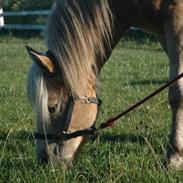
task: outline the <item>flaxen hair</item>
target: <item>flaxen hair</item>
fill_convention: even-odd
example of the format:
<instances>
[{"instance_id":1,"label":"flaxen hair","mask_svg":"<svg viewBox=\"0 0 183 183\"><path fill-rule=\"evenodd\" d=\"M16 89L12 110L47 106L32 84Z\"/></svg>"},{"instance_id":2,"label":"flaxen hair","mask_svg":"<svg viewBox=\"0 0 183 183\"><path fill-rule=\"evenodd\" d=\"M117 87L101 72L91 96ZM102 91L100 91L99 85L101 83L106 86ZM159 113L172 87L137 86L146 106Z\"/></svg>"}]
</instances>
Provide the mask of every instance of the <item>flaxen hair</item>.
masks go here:
<instances>
[{"instance_id":1,"label":"flaxen hair","mask_svg":"<svg viewBox=\"0 0 183 183\"><path fill-rule=\"evenodd\" d=\"M39 128L42 123L43 121L45 125L50 123L50 115L48 109L48 91L47 87L46 80L44 77L44 75L42 69L35 63L33 63L29 71L27 86L28 96L30 102L35 106L36 115L37 122L42 122L40 123L37 123L38 126L36 127Z\"/></svg>"},{"instance_id":2,"label":"flaxen hair","mask_svg":"<svg viewBox=\"0 0 183 183\"><path fill-rule=\"evenodd\" d=\"M88 86L88 84L95 86L96 84L96 76L97 72L96 63L96 58L101 58L105 57L105 50L104 45L109 42L111 34L112 18L108 0L56 0L51 15L50 15L47 27L47 36L46 40L47 44L49 50L51 50L56 59L58 63L64 80L66 85L69 89L73 96L77 97L86 95Z\"/></svg>"}]
</instances>

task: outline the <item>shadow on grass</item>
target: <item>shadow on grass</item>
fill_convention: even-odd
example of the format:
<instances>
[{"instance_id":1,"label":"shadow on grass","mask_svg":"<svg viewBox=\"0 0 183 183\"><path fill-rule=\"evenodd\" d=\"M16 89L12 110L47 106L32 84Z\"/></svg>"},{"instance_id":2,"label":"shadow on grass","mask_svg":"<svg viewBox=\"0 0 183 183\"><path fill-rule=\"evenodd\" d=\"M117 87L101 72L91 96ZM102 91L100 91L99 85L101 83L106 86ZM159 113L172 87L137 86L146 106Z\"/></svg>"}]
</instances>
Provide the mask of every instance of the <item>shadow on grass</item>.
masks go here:
<instances>
[{"instance_id":1,"label":"shadow on grass","mask_svg":"<svg viewBox=\"0 0 183 183\"><path fill-rule=\"evenodd\" d=\"M125 84L125 86L129 85L133 86L140 85L151 85L149 84L158 85L162 85L166 83L168 81L166 80L144 80L142 81L131 81L127 84Z\"/></svg>"},{"instance_id":2,"label":"shadow on grass","mask_svg":"<svg viewBox=\"0 0 183 183\"><path fill-rule=\"evenodd\" d=\"M13 133L9 132L0 131L0 140L6 141L4 140L9 139L19 140L24 142L29 141L33 142L34 140L34 138L33 133L22 130L23 131L11 132Z\"/></svg>"},{"instance_id":3,"label":"shadow on grass","mask_svg":"<svg viewBox=\"0 0 183 183\"><path fill-rule=\"evenodd\" d=\"M115 134L102 134L101 136L97 135L91 136L90 140L94 141L99 138L100 138L100 142L129 142L143 144L145 143L145 141L143 137L139 135L127 134L119 134L121 135ZM0 131L0 140L6 141L6 139L13 139L19 141L25 142L29 141L33 143L34 143L34 139L35 140L32 132L22 131L24 130L17 132L12 132L12 133Z\"/></svg>"},{"instance_id":4,"label":"shadow on grass","mask_svg":"<svg viewBox=\"0 0 183 183\"><path fill-rule=\"evenodd\" d=\"M113 143L120 142L128 142L141 144L145 144L145 141L143 137L139 135L127 134L123 134L117 135L119 134L115 135L117 134L102 134L101 136L97 136L91 137L91 140L94 141L99 139L100 142L104 143L109 142Z\"/></svg>"},{"instance_id":5,"label":"shadow on grass","mask_svg":"<svg viewBox=\"0 0 183 183\"><path fill-rule=\"evenodd\" d=\"M109 143L122 142L127 142L141 144L145 144L146 142L143 136L142 135L132 134L115 134L104 133L100 134L97 134L90 137L89 140L93 141L98 140L102 143L111 142ZM18 142L25 143L29 141L29 143L30 141L33 145L35 140L32 132L23 131L24 130L20 131L10 133L1 131L0 132L0 141L6 141L8 138L8 141L12 139ZM151 134L152 137L156 136L157 138L158 134ZM150 138L149 140L152 141L154 140Z\"/></svg>"}]
</instances>

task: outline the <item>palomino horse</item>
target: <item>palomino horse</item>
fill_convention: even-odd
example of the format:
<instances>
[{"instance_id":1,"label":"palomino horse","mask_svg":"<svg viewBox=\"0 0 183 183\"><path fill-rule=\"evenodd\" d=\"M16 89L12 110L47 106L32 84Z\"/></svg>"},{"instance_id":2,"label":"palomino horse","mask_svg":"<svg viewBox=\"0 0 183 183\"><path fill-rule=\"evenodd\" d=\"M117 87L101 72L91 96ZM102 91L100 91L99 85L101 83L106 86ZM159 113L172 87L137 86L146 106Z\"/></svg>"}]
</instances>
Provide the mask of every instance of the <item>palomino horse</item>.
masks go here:
<instances>
[{"instance_id":1,"label":"palomino horse","mask_svg":"<svg viewBox=\"0 0 183 183\"><path fill-rule=\"evenodd\" d=\"M164 49L167 53L170 61L170 80L183 72L183 0L56 0L48 21L47 30L46 43L49 50L43 54L27 47L29 54L34 61L29 72L28 85L28 95L35 107L37 119L37 134L44 136L46 133L45 138L36 137L36 149L38 161L44 163L49 160L63 164L70 165L79 152L87 137L79 137L67 140L63 138L56 139L49 139L47 135L52 136L64 131L71 132L87 128L92 126L96 120L98 108L96 94L96 89L97 77L101 69L110 56L113 49L126 31L132 26L139 27L147 32L156 35ZM167 167L180 168L183 166L183 80L179 80L176 84L169 89L169 100L172 111L172 130L167 152Z\"/></svg>"}]
</instances>

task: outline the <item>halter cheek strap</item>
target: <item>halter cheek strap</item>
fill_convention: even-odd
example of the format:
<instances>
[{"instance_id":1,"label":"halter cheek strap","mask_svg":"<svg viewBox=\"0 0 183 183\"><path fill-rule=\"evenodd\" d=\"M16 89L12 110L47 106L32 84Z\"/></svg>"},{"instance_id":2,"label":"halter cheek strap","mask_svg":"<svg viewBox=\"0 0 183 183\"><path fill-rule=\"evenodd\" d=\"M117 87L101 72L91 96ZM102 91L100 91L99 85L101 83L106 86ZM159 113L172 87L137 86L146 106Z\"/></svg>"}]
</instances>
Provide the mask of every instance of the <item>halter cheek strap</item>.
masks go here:
<instances>
[{"instance_id":1,"label":"halter cheek strap","mask_svg":"<svg viewBox=\"0 0 183 183\"><path fill-rule=\"evenodd\" d=\"M65 118L64 121L65 123L63 131L61 131L56 134L48 134L34 133L34 138L40 140L48 140L53 141L64 140L68 140L75 137L80 136L83 134L83 130L78 130L77 133L72 133L68 134L67 131L68 131L71 120L74 107L74 99L71 97L69 97L67 103L66 109L64 113ZM76 100L78 100L84 103L85 104L94 104L99 105L101 104L101 100L98 100L98 98L90 97L80 97L80 98ZM91 128L94 128L92 127L85 130L84 129L84 134L90 134Z\"/></svg>"}]
</instances>

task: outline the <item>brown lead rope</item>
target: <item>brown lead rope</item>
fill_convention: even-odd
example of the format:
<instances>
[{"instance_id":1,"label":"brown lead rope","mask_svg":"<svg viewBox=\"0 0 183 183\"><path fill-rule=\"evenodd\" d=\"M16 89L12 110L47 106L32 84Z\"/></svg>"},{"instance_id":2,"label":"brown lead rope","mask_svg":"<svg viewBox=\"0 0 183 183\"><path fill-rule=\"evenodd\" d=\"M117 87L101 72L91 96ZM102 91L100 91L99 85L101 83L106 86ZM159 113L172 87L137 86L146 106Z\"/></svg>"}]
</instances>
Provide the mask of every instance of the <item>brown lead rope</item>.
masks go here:
<instances>
[{"instance_id":1,"label":"brown lead rope","mask_svg":"<svg viewBox=\"0 0 183 183\"><path fill-rule=\"evenodd\" d=\"M143 104L150 99L157 95L164 90L174 84L180 79L183 77L183 73L182 73L179 75L174 79L168 82L164 85L156 90L140 101L133 105L128 108L124 111L118 115L114 117L109 119L104 123L103 122L100 126L100 129L104 129L105 128L110 127L119 119L132 111L138 107Z\"/></svg>"},{"instance_id":2,"label":"brown lead rope","mask_svg":"<svg viewBox=\"0 0 183 183\"><path fill-rule=\"evenodd\" d=\"M112 126L116 121L129 113L134 110L138 107L140 106L150 99L157 95L161 92L177 82L177 81L183 77L183 73L182 73L179 75L174 79L168 82L164 85L156 90L140 101L126 109L126 110L116 116L112 118L110 118L105 122L100 125L99 128L97 128L94 126L90 128L82 130L77 131L72 133L64 133L63 136L65 136L65 139L69 139L74 138L80 136L86 136L94 134L98 131L107 128L112 127Z\"/></svg>"}]
</instances>

